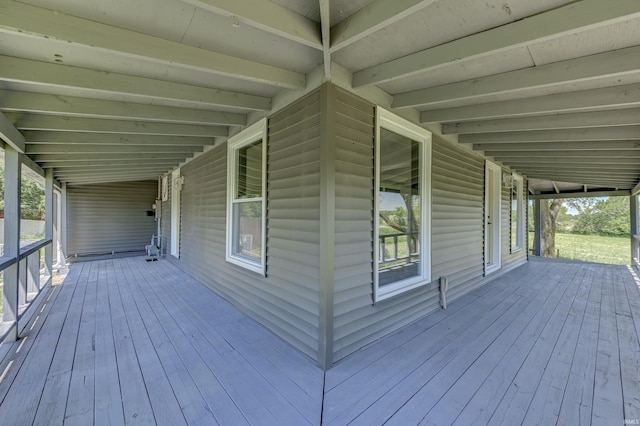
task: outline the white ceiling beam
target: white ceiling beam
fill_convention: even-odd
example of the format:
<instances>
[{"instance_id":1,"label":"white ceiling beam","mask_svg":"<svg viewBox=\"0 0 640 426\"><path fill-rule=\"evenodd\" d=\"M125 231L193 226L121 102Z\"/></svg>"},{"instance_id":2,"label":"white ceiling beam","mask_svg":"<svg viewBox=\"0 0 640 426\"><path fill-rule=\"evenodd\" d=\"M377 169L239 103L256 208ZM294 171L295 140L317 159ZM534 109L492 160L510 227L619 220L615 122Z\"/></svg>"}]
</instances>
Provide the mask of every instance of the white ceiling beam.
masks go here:
<instances>
[{"instance_id":1,"label":"white ceiling beam","mask_svg":"<svg viewBox=\"0 0 640 426\"><path fill-rule=\"evenodd\" d=\"M536 130L547 130L569 128L582 128L616 126L640 124L640 108L635 108L568 114L559 114L544 116L529 117L495 120L452 123L442 125L442 134L461 134L495 132L506 132Z\"/></svg>"},{"instance_id":2,"label":"white ceiling beam","mask_svg":"<svg viewBox=\"0 0 640 426\"><path fill-rule=\"evenodd\" d=\"M562 112L585 112L599 110L636 107L640 106L640 84L625 85L527 98L435 110L421 112L420 119L421 123L436 122L454 122L471 121L514 117L547 115Z\"/></svg>"},{"instance_id":3,"label":"white ceiling beam","mask_svg":"<svg viewBox=\"0 0 640 426\"><path fill-rule=\"evenodd\" d=\"M557 172L568 175L587 175L596 177L604 177L608 176L623 177L639 178L640 176L636 171L623 171L617 170L613 171L604 169L591 169L587 170L583 169L564 169L560 170L556 169L546 169L531 167L519 167L518 171L528 175L529 172L543 173L548 174Z\"/></svg>"},{"instance_id":4,"label":"white ceiling beam","mask_svg":"<svg viewBox=\"0 0 640 426\"><path fill-rule=\"evenodd\" d=\"M62 131L23 131L27 144L71 144L94 145L123 145L164 146L199 145L206 146L215 144L215 138L209 137L173 136L119 134L113 133L69 132Z\"/></svg>"},{"instance_id":5,"label":"white ceiling beam","mask_svg":"<svg viewBox=\"0 0 640 426\"><path fill-rule=\"evenodd\" d=\"M618 190L616 191L602 191L580 192L573 193L567 192L561 193L562 197L559 197L555 194L538 194L530 195L528 199L542 199L565 198L571 198L594 197L619 196L630 196L630 190Z\"/></svg>"},{"instance_id":6,"label":"white ceiling beam","mask_svg":"<svg viewBox=\"0 0 640 426\"><path fill-rule=\"evenodd\" d=\"M130 146L98 145L88 145L46 144L36 145L26 144L26 155L43 154L104 154L147 153L151 151L154 153L192 153L203 151L203 146L155 146L151 148L146 146L140 146L136 145Z\"/></svg>"},{"instance_id":7,"label":"white ceiling beam","mask_svg":"<svg viewBox=\"0 0 640 426\"><path fill-rule=\"evenodd\" d=\"M632 187L638 179L618 178L593 178L588 175L581 176L567 175L558 175L554 174L548 175L534 172L526 177L531 178L557 181L559 182L574 183L580 185L588 184L589 185L604 186L620 188Z\"/></svg>"},{"instance_id":8,"label":"white ceiling beam","mask_svg":"<svg viewBox=\"0 0 640 426\"><path fill-rule=\"evenodd\" d=\"M134 181L151 180L157 180L159 174L151 172L147 173L121 174L96 175L92 176L83 176L62 178L58 178L58 181L73 185L79 185L94 184L114 182Z\"/></svg>"},{"instance_id":9,"label":"white ceiling beam","mask_svg":"<svg viewBox=\"0 0 640 426\"><path fill-rule=\"evenodd\" d=\"M640 149L640 141L636 140L630 140L626 141L589 141L567 142L546 142L516 143L512 144L502 143L482 143L473 145L473 150L484 151L544 151L567 150L599 150L603 151L614 150L619 150Z\"/></svg>"},{"instance_id":10,"label":"white ceiling beam","mask_svg":"<svg viewBox=\"0 0 640 426\"><path fill-rule=\"evenodd\" d=\"M178 67L189 70L196 70L213 74L285 88L304 88L305 84L304 74L223 54L96 22L16 2L1 2L0 7L0 31L37 39L48 44L62 43L78 48L86 48L114 53L127 58L142 60L164 66Z\"/></svg>"},{"instance_id":11,"label":"white ceiling beam","mask_svg":"<svg viewBox=\"0 0 640 426\"><path fill-rule=\"evenodd\" d=\"M88 160L82 161L74 161L70 162L58 161L43 162L37 163L44 169L51 168L62 169L87 168L85 167L94 168L105 168L122 166L126 167L148 165L152 165L165 167L169 167L180 164L178 160L149 160L142 162L139 160L121 160L117 161L111 160L106 160L102 161L97 159L92 161Z\"/></svg>"},{"instance_id":12,"label":"white ceiling beam","mask_svg":"<svg viewBox=\"0 0 640 426\"><path fill-rule=\"evenodd\" d=\"M159 174L168 169L161 167L142 167L138 168L132 167L117 167L119 168L103 169L88 168L72 170L66 169L55 170L54 174L56 177L85 176L104 174L102 175L111 174L121 174L125 173L129 174L136 173L155 173Z\"/></svg>"},{"instance_id":13,"label":"white ceiling beam","mask_svg":"<svg viewBox=\"0 0 640 426\"><path fill-rule=\"evenodd\" d=\"M503 143L540 142L590 141L638 140L640 139L640 125L634 126L626 126L595 128L573 129L541 130L516 132L484 133L460 135L458 139L459 143Z\"/></svg>"},{"instance_id":14,"label":"white ceiling beam","mask_svg":"<svg viewBox=\"0 0 640 426\"><path fill-rule=\"evenodd\" d=\"M640 15L640 4L635 0L610 0L606 2L589 0L580 1L485 31L427 49L357 72L353 76L353 87L358 88L382 83L428 71L465 60L473 60L507 50L545 41L584 30L611 24Z\"/></svg>"},{"instance_id":15,"label":"white ceiling beam","mask_svg":"<svg viewBox=\"0 0 640 426\"><path fill-rule=\"evenodd\" d=\"M157 100L161 100L168 104L186 104L193 108L202 108L229 107L250 110L271 110L271 98L197 86L115 73L110 73L94 70L0 55L0 81L13 82L31 84L36 87L51 86L55 88L79 89L97 98L109 96L113 93L139 103L149 103Z\"/></svg>"},{"instance_id":16,"label":"white ceiling beam","mask_svg":"<svg viewBox=\"0 0 640 426\"><path fill-rule=\"evenodd\" d=\"M594 165L608 165L614 167L618 165L632 165L637 166L639 163L637 158L618 158L596 157L591 157L587 158L583 157L579 158L568 157L562 158L556 155L544 157L527 158L519 156L517 157L499 155L500 161L516 166L529 165L536 166L557 165L559 169L566 165L583 165L587 166Z\"/></svg>"},{"instance_id":17,"label":"white ceiling beam","mask_svg":"<svg viewBox=\"0 0 640 426\"><path fill-rule=\"evenodd\" d=\"M106 120L89 118L67 117L60 117L48 115L30 114L14 114L6 114L9 119L15 122L15 127L21 130L30 130L80 132L140 134L174 136L219 137L228 137L228 128L220 126L210 126L147 122L115 120Z\"/></svg>"},{"instance_id":18,"label":"white ceiling beam","mask_svg":"<svg viewBox=\"0 0 640 426\"><path fill-rule=\"evenodd\" d=\"M248 25L313 48L321 50L322 46L320 38L320 31L318 23L291 10L270 1L258 0L181 0L184 2L205 10L211 11L217 14L231 18L237 18L239 23L244 23Z\"/></svg>"},{"instance_id":19,"label":"white ceiling beam","mask_svg":"<svg viewBox=\"0 0 640 426\"><path fill-rule=\"evenodd\" d=\"M477 78L459 82L402 93L394 95L392 104L393 108L418 107L434 108L451 101L480 103L488 97L499 95L504 96L519 97L519 94L530 90L579 83L596 79L608 78L612 81L625 76L639 73L638 62L640 55L640 46L632 47L534 67Z\"/></svg>"},{"instance_id":20,"label":"white ceiling beam","mask_svg":"<svg viewBox=\"0 0 640 426\"><path fill-rule=\"evenodd\" d=\"M141 153L115 153L112 152L98 155L93 153L77 154L49 154L29 155L36 163L59 162L69 162L73 163L90 161L101 162L105 162L137 160L141 163L148 161L163 160L182 161L189 156L182 153L157 153L153 152Z\"/></svg>"},{"instance_id":21,"label":"white ceiling beam","mask_svg":"<svg viewBox=\"0 0 640 426\"><path fill-rule=\"evenodd\" d=\"M148 164L144 164L132 165L109 165L111 166L99 165L83 166L56 168L56 173L62 174L69 173L69 174L73 173L91 171L102 171L145 170L165 169L165 166L162 164Z\"/></svg>"},{"instance_id":22,"label":"white ceiling beam","mask_svg":"<svg viewBox=\"0 0 640 426\"><path fill-rule=\"evenodd\" d=\"M0 137L4 142L8 144L19 153L24 153L25 147L25 138L9 119L0 111Z\"/></svg>"},{"instance_id":23,"label":"white ceiling beam","mask_svg":"<svg viewBox=\"0 0 640 426\"><path fill-rule=\"evenodd\" d=\"M48 94L6 90L0 89L0 110L7 112L24 112L62 115L89 118L101 118L131 120L156 121L190 124L239 126L245 126L247 122L245 114L172 107L134 103L66 96L59 96Z\"/></svg>"},{"instance_id":24,"label":"white ceiling beam","mask_svg":"<svg viewBox=\"0 0 640 426\"><path fill-rule=\"evenodd\" d=\"M415 13L431 4L437 0L396 0L392 1L384 0L377 0L370 3L358 11L335 25L331 29L332 38L331 45L331 52L335 52L364 38Z\"/></svg>"},{"instance_id":25,"label":"white ceiling beam","mask_svg":"<svg viewBox=\"0 0 640 426\"><path fill-rule=\"evenodd\" d=\"M615 150L611 151L583 150L571 151L567 150L549 151L518 151L513 150L509 151L486 151L483 153L487 156L496 157L519 157L532 158L536 157L541 158L553 157L572 158L640 158L640 150Z\"/></svg>"},{"instance_id":26,"label":"white ceiling beam","mask_svg":"<svg viewBox=\"0 0 640 426\"><path fill-rule=\"evenodd\" d=\"M327 81L331 80L331 53L330 46L331 42L330 13L330 0L319 0L320 15L321 23L322 51L323 49L323 64L325 80Z\"/></svg>"}]
</instances>

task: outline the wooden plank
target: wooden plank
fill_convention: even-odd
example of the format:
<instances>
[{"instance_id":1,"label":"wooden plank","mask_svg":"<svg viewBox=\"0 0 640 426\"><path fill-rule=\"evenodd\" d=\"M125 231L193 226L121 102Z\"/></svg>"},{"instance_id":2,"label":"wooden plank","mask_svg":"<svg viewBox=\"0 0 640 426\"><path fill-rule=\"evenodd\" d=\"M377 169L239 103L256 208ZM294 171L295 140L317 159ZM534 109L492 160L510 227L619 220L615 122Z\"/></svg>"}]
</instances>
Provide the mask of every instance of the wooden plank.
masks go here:
<instances>
[{"instance_id":1,"label":"wooden plank","mask_svg":"<svg viewBox=\"0 0 640 426\"><path fill-rule=\"evenodd\" d=\"M422 380L416 382L413 376L405 380L400 393L404 393L406 398L411 395L401 407L390 407L396 411L386 409L375 414L385 416L378 418L389 419L388 424L416 424L422 420L425 415L452 386L469 367L473 363L484 353L491 352L491 346L504 335L507 341L513 341L523 328L514 329L514 334L505 334L505 330L511 325L519 321L528 322L538 309L540 301L544 301L548 296L549 290L553 288L553 280L544 280L544 285L538 287L532 286L520 300L502 311L500 316L487 328L464 343L462 348L444 365L435 374L431 373L428 381ZM357 420L366 421L371 418L371 411ZM497 357L504 356L504 349L498 348ZM385 406L389 396L386 394L384 403L379 406ZM406 389L412 390L407 394Z\"/></svg>"},{"instance_id":2,"label":"wooden plank","mask_svg":"<svg viewBox=\"0 0 640 426\"><path fill-rule=\"evenodd\" d=\"M354 375L351 380L329 392L325 396L325 408L323 418L330 422L345 423L357 418L357 422L366 423L370 421L379 422L393 414L407 399L411 395L420 389L421 384L434 375L452 359L468 342L473 340L504 314L506 310L522 300L521 296L506 293L503 298L486 298L465 311L465 315L454 316L447 324L446 332L440 329L432 328L411 341L406 343L360 372ZM533 292L543 281L534 282L530 274L524 281ZM426 347L424 342L431 342Z\"/></svg>"},{"instance_id":3,"label":"wooden plank","mask_svg":"<svg viewBox=\"0 0 640 426\"><path fill-rule=\"evenodd\" d=\"M616 318L618 333L618 339L620 359L620 370L621 374L624 415L624 419L631 421L640 420L640 339L633 320L631 300L635 298L635 307L638 307L638 293L626 285L629 280L630 273L622 267L617 267L614 276L614 291L616 310Z\"/></svg>"},{"instance_id":4,"label":"wooden plank","mask_svg":"<svg viewBox=\"0 0 640 426\"><path fill-rule=\"evenodd\" d=\"M508 352L495 356L494 344L482 355L447 393L424 420L432 421L433 417L455 419L455 424L486 424L498 403L518 372L538 337L552 315L567 288L563 286L555 286L546 299L539 299L538 311L532 316L530 321L518 321L524 327L509 347ZM504 332L509 333L520 328L515 323ZM452 407L460 411L455 412ZM463 397L467 393L466 399Z\"/></svg>"},{"instance_id":5,"label":"wooden plank","mask_svg":"<svg viewBox=\"0 0 640 426\"><path fill-rule=\"evenodd\" d=\"M120 382L113 379L118 376L118 365L117 365L113 331L111 321L111 307L108 299L107 288L109 284L105 269L105 260L92 264L98 269L96 287L97 287L96 306L95 341L95 398L94 425L101 425L124 424L124 417Z\"/></svg>"},{"instance_id":6,"label":"wooden plank","mask_svg":"<svg viewBox=\"0 0 640 426\"><path fill-rule=\"evenodd\" d=\"M618 336L618 330L616 322L612 267L608 267L604 279L596 360L592 420L592 424L600 425L623 424L623 414L621 408L623 404L622 388L620 366Z\"/></svg>"},{"instance_id":7,"label":"wooden plank","mask_svg":"<svg viewBox=\"0 0 640 426\"><path fill-rule=\"evenodd\" d=\"M62 286L73 290L73 295L66 316L58 342L57 342L41 398L35 412L34 424L62 424L64 420L66 404L72 372L74 356L83 308L89 267L82 264L77 264L72 266Z\"/></svg>"},{"instance_id":8,"label":"wooden plank","mask_svg":"<svg viewBox=\"0 0 640 426\"><path fill-rule=\"evenodd\" d=\"M148 307L148 312L154 313L158 321L168 336L180 359L185 367L181 374L186 373L190 375L206 402L207 406L214 415L217 422L221 424L248 424L249 422L220 383L218 378L212 369L215 364L216 358L210 358L201 355L195 346L196 336L200 339L199 333L195 329L195 334L186 334L180 328L178 322L188 320L182 315L174 317L158 299L153 291L154 282L147 282L147 275L128 266L128 273L137 284L141 286L140 293L144 296L144 300ZM139 311L146 312L146 308ZM176 307L178 310L182 307Z\"/></svg>"},{"instance_id":9,"label":"wooden plank","mask_svg":"<svg viewBox=\"0 0 640 426\"><path fill-rule=\"evenodd\" d=\"M576 349L569 374L557 421L557 425L587 424L591 423L591 412L593 393L593 386L595 378L595 354L597 350L599 320L604 268L598 267L593 276L593 280L588 299L585 314L578 338Z\"/></svg>"},{"instance_id":10,"label":"wooden plank","mask_svg":"<svg viewBox=\"0 0 640 426\"><path fill-rule=\"evenodd\" d=\"M32 334L33 330L27 331L16 350L18 356L14 358L14 371L10 370L0 385L0 394L4 394L0 407L0 424L31 424L35 415L34 405L39 401L51 363L51 354L48 349L56 346L69 304L73 295L73 288L69 287L67 291L61 292L56 296L56 301L46 314L46 319L41 315L36 323L43 322L41 328ZM27 345L30 340L34 341Z\"/></svg>"},{"instance_id":11,"label":"wooden plank","mask_svg":"<svg viewBox=\"0 0 640 426\"><path fill-rule=\"evenodd\" d=\"M190 308L186 311L199 329L205 331L207 336L218 334L242 355L244 359L266 380L272 385L276 393L280 395L311 424L319 422L322 396L322 372L314 366L306 359L269 333L265 328L247 318L221 300L216 300L219 309L213 310L209 308L213 299L218 298L199 283L195 282L178 292L171 286L166 296L173 300L179 300ZM228 329L219 325L229 323L229 317L234 318L233 334ZM155 278L170 277L169 271L157 271ZM279 415L295 420L295 416L286 415L286 410ZM183 282L188 277L180 278Z\"/></svg>"},{"instance_id":12,"label":"wooden plank","mask_svg":"<svg viewBox=\"0 0 640 426\"><path fill-rule=\"evenodd\" d=\"M121 261L117 263L123 281L119 281L123 304L127 313L127 319L132 329L132 337L141 362L141 366L147 387L147 391L157 419L165 419L172 424L180 424L180 414L189 424L213 424L217 423L211 408L207 404L181 360L177 350L173 345L142 293L128 265ZM174 412L174 397L180 407ZM168 382L171 392L167 391L165 381ZM157 369L157 361L161 362L161 369Z\"/></svg>"},{"instance_id":13,"label":"wooden plank","mask_svg":"<svg viewBox=\"0 0 640 426\"><path fill-rule=\"evenodd\" d=\"M555 424L558 419L563 397L566 393L566 388L581 329L584 324L584 317L588 299L593 282L594 267L590 265L582 266L587 272L580 282L573 282L569 284L579 289L568 311L560 334L556 342L550 359L545 367L544 372L524 418L524 424ZM595 286L594 291L600 290L600 286Z\"/></svg>"},{"instance_id":14,"label":"wooden plank","mask_svg":"<svg viewBox=\"0 0 640 426\"><path fill-rule=\"evenodd\" d=\"M148 359L139 360L139 358L145 358L146 352L137 353L134 344L134 336L128 325L124 308L120 294L120 289L125 286L119 282L123 279L114 265L114 260L106 260L104 266L107 280L101 285L108 287L106 289L110 313L117 367L117 375L120 384L122 407L124 419L127 423L147 424L158 423L154 415L147 391L152 386L146 386L141 369L143 365L162 370L161 366L151 364ZM173 424L178 424L174 420L163 416L163 420ZM125 293L125 298L134 296ZM179 406L175 404L178 413L180 412Z\"/></svg>"},{"instance_id":15,"label":"wooden plank","mask_svg":"<svg viewBox=\"0 0 640 426\"><path fill-rule=\"evenodd\" d=\"M176 309L174 301L175 297L167 297L165 292L161 295L155 292L155 287L150 287L158 298L163 295L164 300L160 301L175 320L182 331L187 335L194 336L193 345L195 349L209 364L231 398L250 422L273 422L278 423L285 419L297 424L308 423L295 408L273 390L273 386L249 363L245 360L242 352L234 349L222 351L219 348L219 341L226 338L217 334L223 332L227 335L232 335L236 326L224 324L216 324L216 328L207 330L206 322L197 321L196 311L188 306L181 309ZM158 274L155 278L159 279L162 275Z\"/></svg>"},{"instance_id":16,"label":"wooden plank","mask_svg":"<svg viewBox=\"0 0 640 426\"><path fill-rule=\"evenodd\" d=\"M554 314L547 323L521 368L504 395L490 419L490 424L508 424L512 422L521 423L527 411L528 407L541 379L545 367L549 361L561 330L569 308L573 302L578 286L574 284L565 295ZM561 280L555 284L566 286L573 282L580 282L585 274L585 269L579 270L567 280ZM564 267L571 267L570 263Z\"/></svg>"},{"instance_id":17,"label":"wooden plank","mask_svg":"<svg viewBox=\"0 0 640 426\"><path fill-rule=\"evenodd\" d=\"M96 315L97 263L89 263L83 267L89 268L89 275L87 281L87 286L73 363L69 392L67 398L64 425L74 425L83 426L94 422L95 363Z\"/></svg>"}]
</instances>

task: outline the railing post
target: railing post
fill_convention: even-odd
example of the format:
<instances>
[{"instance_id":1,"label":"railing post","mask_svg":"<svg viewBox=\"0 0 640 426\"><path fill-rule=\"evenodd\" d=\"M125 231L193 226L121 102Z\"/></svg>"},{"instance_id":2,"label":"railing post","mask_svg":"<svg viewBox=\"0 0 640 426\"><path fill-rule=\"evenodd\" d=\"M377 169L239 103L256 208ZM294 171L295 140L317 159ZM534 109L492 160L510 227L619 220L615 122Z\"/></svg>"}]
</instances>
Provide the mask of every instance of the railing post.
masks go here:
<instances>
[{"instance_id":1,"label":"railing post","mask_svg":"<svg viewBox=\"0 0 640 426\"><path fill-rule=\"evenodd\" d=\"M534 226L535 230L534 237L534 247L535 253L534 251L535 256L541 256L541 230L542 210L543 200L536 198L534 201Z\"/></svg>"},{"instance_id":2,"label":"railing post","mask_svg":"<svg viewBox=\"0 0 640 426\"><path fill-rule=\"evenodd\" d=\"M53 169L48 167L45 171L45 239L53 239L53 225L55 217L54 214L54 199L53 176ZM54 246L53 243L45 247L44 267L45 281L44 283L39 283L39 288L42 288L51 282L51 279L53 275L53 254Z\"/></svg>"},{"instance_id":3,"label":"railing post","mask_svg":"<svg viewBox=\"0 0 640 426\"><path fill-rule=\"evenodd\" d=\"M4 255L18 259L20 240L20 201L21 179L21 166L20 155L11 145L5 145L5 176L4 181L5 185L4 234ZM15 324L6 336L4 341L12 341L18 338L18 324L19 276L20 262L16 261L13 265L4 270L3 299L3 322Z\"/></svg>"},{"instance_id":4,"label":"railing post","mask_svg":"<svg viewBox=\"0 0 640 426\"><path fill-rule=\"evenodd\" d=\"M631 260L631 265L637 265L640 256L639 249L639 241L635 237L638 233L638 195L631 195L629 201L630 199L630 238Z\"/></svg>"}]
</instances>

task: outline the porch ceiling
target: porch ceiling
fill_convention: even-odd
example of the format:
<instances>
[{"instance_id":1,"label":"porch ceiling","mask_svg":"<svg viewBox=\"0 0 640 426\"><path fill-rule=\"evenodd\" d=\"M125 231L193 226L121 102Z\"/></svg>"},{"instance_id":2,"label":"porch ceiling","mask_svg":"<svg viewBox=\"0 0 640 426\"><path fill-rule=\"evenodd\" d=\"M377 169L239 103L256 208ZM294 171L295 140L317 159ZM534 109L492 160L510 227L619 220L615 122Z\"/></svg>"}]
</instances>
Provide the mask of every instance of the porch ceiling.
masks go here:
<instances>
[{"instance_id":1,"label":"porch ceiling","mask_svg":"<svg viewBox=\"0 0 640 426\"><path fill-rule=\"evenodd\" d=\"M392 108L410 110L425 126L442 126L443 133L539 182L530 189L567 191L633 188L640 179L640 3L636 0L537 0L489 0L481 2L465 0L244 0L139 0L131 3L114 0L6 0L0 6L0 137L21 148L42 168L53 168L56 179L73 184L130 180L153 179L236 132L241 127L307 87L321 68L326 79L345 70L352 75L352 88L365 92L375 87L392 96Z\"/></svg>"}]
</instances>

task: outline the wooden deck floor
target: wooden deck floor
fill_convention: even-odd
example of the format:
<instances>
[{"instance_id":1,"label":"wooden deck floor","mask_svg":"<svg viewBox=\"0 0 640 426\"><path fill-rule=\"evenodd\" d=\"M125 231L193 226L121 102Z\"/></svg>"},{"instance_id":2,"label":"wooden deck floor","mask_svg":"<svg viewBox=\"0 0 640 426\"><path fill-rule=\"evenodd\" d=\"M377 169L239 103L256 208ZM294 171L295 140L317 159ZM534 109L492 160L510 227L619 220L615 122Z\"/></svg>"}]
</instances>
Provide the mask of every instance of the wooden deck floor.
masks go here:
<instances>
[{"instance_id":1,"label":"wooden deck floor","mask_svg":"<svg viewBox=\"0 0 640 426\"><path fill-rule=\"evenodd\" d=\"M0 425L61 424L164 424L168 425L307 424L411 424L510 425L523 424L616 425L640 423L640 279L625 267L576 263L532 262L449 304L449 310L436 312L351 356L324 374L307 359L164 260L147 263L140 257L74 264L63 285L56 286L33 327L0 365Z\"/></svg>"}]
</instances>

